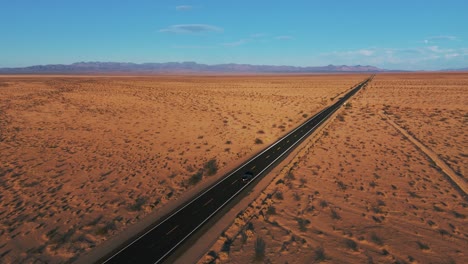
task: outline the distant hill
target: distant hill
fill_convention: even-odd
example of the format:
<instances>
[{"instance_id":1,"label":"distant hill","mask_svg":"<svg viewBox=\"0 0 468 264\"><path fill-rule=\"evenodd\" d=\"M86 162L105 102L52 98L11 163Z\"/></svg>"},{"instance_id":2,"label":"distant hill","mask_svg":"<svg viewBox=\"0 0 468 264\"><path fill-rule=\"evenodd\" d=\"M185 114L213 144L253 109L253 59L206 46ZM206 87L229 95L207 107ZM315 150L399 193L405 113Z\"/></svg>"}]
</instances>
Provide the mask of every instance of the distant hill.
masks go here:
<instances>
[{"instance_id":1,"label":"distant hill","mask_svg":"<svg viewBox=\"0 0 468 264\"><path fill-rule=\"evenodd\" d=\"M215 65L199 64L195 62L144 63L140 64L132 63L108 62L79 62L67 65L61 64L40 65L18 68L0 68L0 74L51 74L55 73L70 74L103 73L197 73L311 73L334 72L382 72L386 70L371 66L365 66L357 65L353 66L341 65L334 65L310 67L284 66L262 65L240 64L219 64Z\"/></svg>"},{"instance_id":2,"label":"distant hill","mask_svg":"<svg viewBox=\"0 0 468 264\"><path fill-rule=\"evenodd\" d=\"M454 69L445 69L441 71L468 71L468 67L464 68L460 68Z\"/></svg>"}]
</instances>

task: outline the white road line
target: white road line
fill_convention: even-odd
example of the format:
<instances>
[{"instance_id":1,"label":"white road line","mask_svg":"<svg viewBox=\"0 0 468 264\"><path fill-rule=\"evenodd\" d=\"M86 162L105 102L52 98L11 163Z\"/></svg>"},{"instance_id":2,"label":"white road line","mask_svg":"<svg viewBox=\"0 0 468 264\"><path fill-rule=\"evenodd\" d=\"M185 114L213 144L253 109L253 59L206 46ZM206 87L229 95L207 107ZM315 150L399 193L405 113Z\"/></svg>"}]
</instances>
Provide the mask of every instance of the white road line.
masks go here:
<instances>
[{"instance_id":1,"label":"white road line","mask_svg":"<svg viewBox=\"0 0 468 264\"><path fill-rule=\"evenodd\" d=\"M190 201L185 205L166 218L157 225L150 229L126 246L114 254L109 258L102 263L107 262L124 250L132 245L143 237L150 232L171 218L180 211L186 207L191 204L206 193L221 183L242 168L247 164L255 159L279 143L293 133L304 126L323 112L328 109L334 105L330 105L330 106L322 110L310 118L305 122L275 142L267 148L249 160L240 165L238 168L228 175L223 178L218 182ZM209 216L200 224L165 254L159 259L155 263L159 262L163 259L171 252L181 243L186 240L188 236L189 236L208 220L227 203L235 196L250 184L246 184L237 192L232 196ZM295 146L300 139L295 143L282 154L266 167L262 172L258 173L256 177L252 178L254 179L260 175L273 163L277 160L292 147ZM323 118L319 123L311 129L312 131L315 127L323 122ZM356 86L356 87L369 80L367 79ZM307 132L301 139L308 134ZM324 118L326 118L331 114L329 114ZM297 135L293 136L296 137Z\"/></svg>"},{"instance_id":2,"label":"white road line","mask_svg":"<svg viewBox=\"0 0 468 264\"><path fill-rule=\"evenodd\" d=\"M304 137L310 133L307 133L298 140L290 147L285 151L271 163L267 166L259 173L248 183L246 184L238 191L233 195L225 202L220 206L196 227L187 235L174 246L160 258L155 262L155 264L159 262L163 259L170 253L190 236L193 232L197 231L200 227L229 202L240 192L246 188L250 183L251 182L260 175L266 170L274 163L293 147ZM325 116L317 125L316 125L309 130L311 131L321 124L326 119L331 115L334 111ZM283 138L279 140L254 158L254 159L259 156L264 152L280 142L284 137ZM328 109L328 107L319 112L319 114ZM299 128L296 128L296 129L289 133L287 136L289 135ZM313 117L310 118L313 118L318 115L318 114Z\"/></svg>"},{"instance_id":3,"label":"white road line","mask_svg":"<svg viewBox=\"0 0 468 264\"><path fill-rule=\"evenodd\" d=\"M180 226L178 225L176 226L170 230L170 231L165 234L168 235Z\"/></svg>"},{"instance_id":4,"label":"white road line","mask_svg":"<svg viewBox=\"0 0 468 264\"><path fill-rule=\"evenodd\" d=\"M213 198L211 198L211 199L207 201L207 202L203 204L203 207L207 205L213 201Z\"/></svg>"}]
</instances>

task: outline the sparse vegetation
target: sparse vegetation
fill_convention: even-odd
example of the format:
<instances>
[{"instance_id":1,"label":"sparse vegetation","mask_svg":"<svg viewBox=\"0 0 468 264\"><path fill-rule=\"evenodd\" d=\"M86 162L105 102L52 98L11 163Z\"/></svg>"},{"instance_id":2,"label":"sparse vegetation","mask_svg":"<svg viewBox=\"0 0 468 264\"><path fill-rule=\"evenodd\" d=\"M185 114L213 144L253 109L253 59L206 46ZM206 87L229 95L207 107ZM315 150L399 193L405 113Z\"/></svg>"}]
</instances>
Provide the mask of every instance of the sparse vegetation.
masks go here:
<instances>
[{"instance_id":1,"label":"sparse vegetation","mask_svg":"<svg viewBox=\"0 0 468 264\"><path fill-rule=\"evenodd\" d=\"M336 116L337 120L338 120L342 122L344 122L345 119L343 114L341 113Z\"/></svg>"},{"instance_id":2,"label":"sparse vegetation","mask_svg":"<svg viewBox=\"0 0 468 264\"><path fill-rule=\"evenodd\" d=\"M321 247L317 247L314 251L315 252L315 256L314 260L317 262L321 262L327 260L327 256L326 256L324 248L320 246Z\"/></svg>"},{"instance_id":3,"label":"sparse vegetation","mask_svg":"<svg viewBox=\"0 0 468 264\"><path fill-rule=\"evenodd\" d=\"M422 242L418 241L416 242L421 250L428 250L431 248L426 244Z\"/></svg>"},{"instance_id":4,"label":"sparse vegetation","mask_svg":"<svg viewBox=\"0 0 468 264\"><path fill-rule=\"evenodd\" d=\"M210 176L215 175L217 173L218 169L217 160L215 159L210 159L209 161L205 163L203 168L205 173L205 175Z\"/></svg>"},{"instance_id":5,"label":"sparse vegetation","mask_svg":"<svg viewBox=\"0 0 468 264\"><path fill-rule=\"evenodd\" d=\"M319 93L328 102L330 95L342 94L344 79L358 79L349 74L333 85L318 86L309 80L322 77L301 77L303 84L290 77L286 77L296 88L284 93L282 89L290 87L283 77L274 77L275 89L271 89L271 76L240 82L231 77L218 77L229 81L230 89L213 84L216 78L180 77L180 81L160 83L154 80L143 81L137 78L116 81L109 78L63 78L47 77L48 87L42 87L43 80L23 82L27 77L18 78L3 91L0 110L0 140L3 166L0 170L1 219L4 226L1 236L7 240L0 247L0 259L18 258L18 263L38 259L44 262L69 262L123 230L149 213L178 198L209 175L210 166L206 162L215 157L216 174L224 167L245 159L262 147L249 140L259 137L266 145L304 121L304 113L316 113L324 106L312 97ZM261 236L269 244L262 261L284 263L292 253L304 252L309 259L290 259L297 262L314 262L316 246L324 242L329 263L337 252L354 255L365 262L367 253L374 263L393 262L436 260L441 254L449 262L460 254L465 237L466 204L457 190L413 144L390 126L390 122L395 122L431 149L461 177L463 177L463 136L459 133L465 114L460 85L466 83L466 74L436 75L427 73L424 81L412 72L399 80L393 74L378 75L372 89L363 90L352 99L353 107L340 110L346 122L330 120L321 137L319 132L310 148L296 149L308 154L296 156L290 174L275 179L269 189L235 223L240 230L230 229L228 233L236 239L224 246L229 252L219 252L225 242L217 243L210 253L215 261L239 262L238 256L248 254L252 257L257 236ZM408 233L396 233L393 225L396 219L405 223ZM29 250L17 249L13 241L28 240ZM246 95L255 96L260 104L251 107L246 103ZM224 104L231 93L239 99L230 104ZM61 227L45 236L55 223ZM275 195L274 190L283 191L279 200ZM281 99L276 101L270 96L272 92ZM371 238L372 231L378 234L378 240ZM435 246L445 242L444 251ZM171 118L184 112L180 120ZM296 218L302 219L303 228Z\"/></svg>"},{"instance_id":6,"label":"sparse vegetation","mask_svg":"<svg viewBox=\"0 0 468 264\"><path fill-rule=\"evenodd\" d=\"M341 218L341 217L336 210L332 209L330 210L332 219L336 220L340 220Z\"/></svg>"},{"instance_id":7,"label":"sparse vegetation","mask_svg":"<svg viewBox=\"0 0 468 264\"><path fill-rule=\"evenodd\" d=\"M262 261L265 257L266 244L263 238L258 236L255 242L254 249L255 247L255 260L258 261Z\"/></svg>"},{"instance_id":8,"label":"sparse vegetation","mask_svg":"<svg viewBox=\"0 0 468 264\"><path fill-rule=\"evenodd\" d=\"M381 246L383 245L383 241L374 231L372 234L371 232L371 236L370 238L373 243L377 245Z\"/></svg>"},{"instance_id":9,"label":"sparse vegetation","mask_svg":"<svg viewBox=\"0 0 468 264\"><path fill-rule=\"evenodd\" d=\"M194 185L198 183L202 180L203 176L203 173L200 171L194 174L189 178L188 183L190 185Z\"/></svg>"},{"instance_id":10,"label":"sparse vegetation","mask_svg":"<svg viewBox=\"0 0 468 264\"><path fill-rule=\"evenodd\" d=\"M112 222L109 222L103 226L100 227L96 229L95 234L98 235L103 236L107 235L110 230L114 230L116 229L116 225L115 225L114 221L110 221Z\"/></svg>"},{"instance_id":11,"label":"sparse vegetation","mask_svg":"<svg viewBox=\"0 0 468 264\"><path fill-rule=\"evenodd\" d=\"M257 138L255 140L255 144L263 144L263 141L261 139Z\"/></svg>"},{"instance_id":12,"label":"sparse vegetation","mask_svg":"<svg viewBox=\"0 0 468 264\"><path fill-rule=\"evenodd\" d=\"M226 237L222 247L221 250L221 251L226 252L230 252L230 249L233 241L232 240L232 239Z\"/></svg>"},{"instance_id":13,"label":"sparse vegetation","mask_svg":"<svg viewBox=\"0 0 468 264\"><path fill-rule=\"evenodd\" d=\"M328 206L328 202L325 200L321 200L320 202L320 206L323 208L327 207Z\"/></svg>"},{"instance_id":14,"label":"sparse vegetation","mask_svg":"<svg viewBox=\"0 0 468 264\"><path fill-rule=\"evenodd\" d=\"M272 205L268 207L267 212L268 215L275 215L276 213L276 208Z\"/></svg>"},{"instance_id":15,"label":"sparse vegetation","mask_svg":"<svg viewBox=\"0 0 468 264\"><path fill-rule=\"evenodd\" d=\"M283 193L281 191L277 191L276 193L275 191L275 198L279 200L283 200L284 198Z\"/></svg>"},{"instance_id":16,"label":"sparse vegetation","mask_svg":"<svg viewBox=\"0 0 468 264\"><path fill-rule=\"evenodd\" d=\"M129 206L129 210L132 211L140 211L142 209L143 205L147 203L148 198L144 196L141 196L137 198L133 204Z\"/></svg>"},{"instance_id":17,"label":"sparse vegetation","mask_svg":"<svg viewBox=\"0 0 468 264\"><path fill-rule=\"evenodd\" d=\"M350 239L345 239L344 242L346 246L350 249L354 251L358 251L358 245L354 240Z\"/></svg>"},{"instance_id":18,"label":"sparse vegetation","mask_svg":"<svg viewBox=\"0 0 468 264\"><path fill-rule=\"evenodd\" d=\"M301 199L300 193L299 195L296 191L294 194L293 192L293 196L295 201L300 201Z\"/></svg>"},{"instance_id":19,"label":"sparse vegetation","mask_svg":"<svg viewBox=\"0 0 468 264\"><path fill-rule=\"evenodd\" d=\"M297 219L296 217L296 220L299 226L299 230L303 232L307 231L307 227L310 223L310 221L306 219L298 217Z\"/></svg>"}]
</instances>

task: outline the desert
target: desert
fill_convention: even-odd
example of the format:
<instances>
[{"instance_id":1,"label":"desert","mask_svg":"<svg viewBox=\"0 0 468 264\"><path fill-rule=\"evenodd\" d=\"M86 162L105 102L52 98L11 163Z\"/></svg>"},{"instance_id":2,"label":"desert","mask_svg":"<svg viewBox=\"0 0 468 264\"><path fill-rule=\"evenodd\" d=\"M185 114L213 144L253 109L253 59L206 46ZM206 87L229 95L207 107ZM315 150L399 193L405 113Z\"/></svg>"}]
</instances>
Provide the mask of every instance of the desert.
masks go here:
<instances>
[{"instance_id":1,"label":"desert","mask_svg":"<svg viewBox=\"0 0 468 264\"><path fill-rule=\"evenodd\" d=\"M244 160L253 155L323 108L368 75L364 74L331 74L327 75L259 76L62 76L0 76L0 148L1 156L0 179L0 257L4 263L68 263L76 260L145 217L168 206L189 190L202 187L205 182L218 178Z\"/></svg>"},{"instance_id":2,"label":"desert","mask_svg":"<svg viewBox=\"0 0 468 264\"><path fill-rule=\"evenodd\" d=\"M468 94L468 73L409 73L389 74L377 74L372 82L349 101L320 132L303 143L304 147L291 160L279 165L285 168L274 175L268 186L229 223L198 263L454 263L468 263L467 201L466 154L467 141L466 126Z\"/></svg>"},{"instance_id":3,"label":"desert","mask_svg":"<svg viewBox=\"0 0 468 264\"><path fill-rule=\"evenodd\" d=\"M166 263L174 264L317 263L468 263L468 132L468 1L455 0L433 1L251 1L181 0L135 1L45 1L1 1L0 17L0 264L71 263L75 264Z\"/></svg>"}]
</instances>

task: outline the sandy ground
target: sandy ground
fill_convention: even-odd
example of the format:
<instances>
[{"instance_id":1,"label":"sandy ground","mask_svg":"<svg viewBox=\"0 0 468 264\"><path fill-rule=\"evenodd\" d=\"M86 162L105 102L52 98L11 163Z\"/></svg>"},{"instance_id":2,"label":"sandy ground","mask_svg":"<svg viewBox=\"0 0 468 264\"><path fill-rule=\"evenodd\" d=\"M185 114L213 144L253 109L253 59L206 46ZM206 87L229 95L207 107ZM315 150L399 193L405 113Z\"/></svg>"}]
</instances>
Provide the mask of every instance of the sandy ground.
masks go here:
<instances>
[{"instance_id":1,"label":"sandy ground","mask_svg":"<svg viewBox=\"0 0 468 264\"><path fill-rule=\"evenodd\" d=\"M314 75L310 76L222 76L202 77L198 76L132 77L66 77L62 76L38 77L0 76L0 257L2 263L56 263L71 262L139 221L149 214L168 207L186 192L204 184L260 150L322 108L353 85L363 80L367 75ZM255 144L257 138L263 143Z\"/></svg>"},{"instance_id":2,"label":"sandy ground","mask_svg":"<svg viewBox=\"0 0 468 264\"><path fill-rule=\"evenodd\" d=\"M466 180L467 146L466 124L468 95L468 74L413 74L379 74L371 84L352 99L349 105L338 112L315 143L309 143L287 166L257 198L239 214L213 245L199 263L395 263L468 263L468 197L437 164L433 159L443 162L453 170L454 176ZM435 154L424 153L426 149Z\"/></svg>"}]
</instances>

